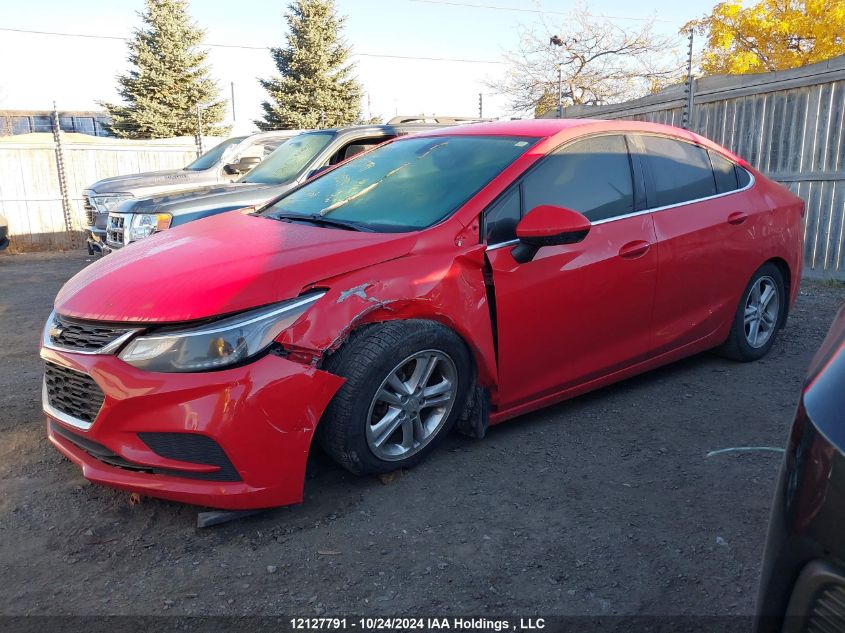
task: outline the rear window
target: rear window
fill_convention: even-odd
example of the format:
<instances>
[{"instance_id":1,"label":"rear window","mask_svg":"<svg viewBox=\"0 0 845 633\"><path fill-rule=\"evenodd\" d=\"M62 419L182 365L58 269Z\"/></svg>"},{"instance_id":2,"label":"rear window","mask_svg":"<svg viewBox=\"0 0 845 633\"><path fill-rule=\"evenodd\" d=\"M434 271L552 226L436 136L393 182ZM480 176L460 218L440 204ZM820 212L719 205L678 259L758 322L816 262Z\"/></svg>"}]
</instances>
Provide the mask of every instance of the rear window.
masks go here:
<instances>
[{"instance_id":1,"label":"rear window","mask_svg":"<svg viewBox=\"0 0 845 633\"><path fill-rule=\"evenodd\" d=\"M717 193L726 193L738 189L738 183L736 165L714 151L709 152L715 180Z\"/></svg>"},{"instance_id":2,"label":"rear window","mask_svg":"<svg viewBox=\"0 0 845 633\"><path fill-rule=\"evenodd\" d=\"M735 170L737 175L738 185L740 189L747 187L751 181L751 176L748 171L736 165Z\"/></svg>"},{"instance_id":3,"label":"rear window","mask_svg":"<svg viewBox=\"0 0 845 633\"><path fill-rule=\"evenodd\" d=\"M645 150L644 158L650 169L655 189L656 199L651 207L661 207L681 203L711 196L716 194L716 187L713 173L707 151L701 147L685 142L664 137L652 136L641 137Z\"/></svg>"}]
</instances>

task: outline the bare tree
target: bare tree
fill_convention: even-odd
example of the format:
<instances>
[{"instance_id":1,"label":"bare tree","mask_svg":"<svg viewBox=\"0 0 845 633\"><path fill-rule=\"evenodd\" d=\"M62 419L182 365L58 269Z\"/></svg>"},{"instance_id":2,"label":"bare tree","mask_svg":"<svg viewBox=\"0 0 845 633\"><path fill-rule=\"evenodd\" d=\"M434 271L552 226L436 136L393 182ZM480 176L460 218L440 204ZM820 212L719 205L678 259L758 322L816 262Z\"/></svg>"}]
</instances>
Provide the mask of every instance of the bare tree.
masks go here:
<instances>
[{"instance_id":1,"label":"bare tree","mask_svg":"<svg viewBox=\"0 0 845 633\"><path fill-rule=\"evenodd\" d=\"M487 84L491 90L509 97L513 113L542 113L548 104L557 104L559 68L562 76L561 100L563 105L613 103L655 92L682 77L682 63L677 42L655 35L652 21L645 21L639 28L627 30L605 18L590 15L585 5L580 5L558 26L544 24L534 27L521 27L519 46L505 54L509 67L504 76Z\"/></svg>"}]
</instances>

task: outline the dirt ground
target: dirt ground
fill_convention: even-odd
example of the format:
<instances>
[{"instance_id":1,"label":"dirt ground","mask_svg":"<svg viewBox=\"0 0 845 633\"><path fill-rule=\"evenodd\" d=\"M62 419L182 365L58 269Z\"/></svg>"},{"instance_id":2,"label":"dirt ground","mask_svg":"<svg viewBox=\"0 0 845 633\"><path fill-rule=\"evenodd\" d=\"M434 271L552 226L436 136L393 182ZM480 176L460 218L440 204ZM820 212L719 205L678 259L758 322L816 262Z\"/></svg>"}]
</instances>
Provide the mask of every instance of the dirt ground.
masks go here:
<instances>
[{"instance_id":1,"label":"dirt ground","mask_svg":"<svg viewBox=\"0 0 845 633\"><path fill-rule=\"evenodd\" d=\"M481 442L454 435L425 463L389 483L352 476L317 454L304 503L210 529L195 529L195 508L148 499L132 507L127 494L85 483L76 467L49 446L40 409L41 364L37 352L40 332L58 288L88 260L82 253L0 256L0 534L0 614L82 614L489 615L538 614L751 614L769 509L781 455L769 452L705 456L711 450L739 446L783 446L806 367L845 296L845 285L805 281L798 304L769 357L754 364L739 364L705 354L496 427Z\"/></svg>"}]
</instances>

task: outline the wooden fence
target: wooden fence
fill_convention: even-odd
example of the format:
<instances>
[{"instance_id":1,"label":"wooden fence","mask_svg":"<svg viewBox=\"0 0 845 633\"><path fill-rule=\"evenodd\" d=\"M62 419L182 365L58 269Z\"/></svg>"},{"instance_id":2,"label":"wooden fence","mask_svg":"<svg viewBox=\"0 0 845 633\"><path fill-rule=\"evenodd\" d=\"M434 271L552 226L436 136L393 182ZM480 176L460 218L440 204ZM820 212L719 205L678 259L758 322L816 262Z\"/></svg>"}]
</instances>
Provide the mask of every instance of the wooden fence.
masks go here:
<instances>
[{"instance_id":1,"label":"wooden fence","mask_svg":"<svg viewBox=\"0 0 845 633\"><path fill-rule=\"evenodd\" d=\"M752 75L707 77L694 81L694 97L690 128L737 153L759 170L788 187L808 203L805 230L805 275L845 279L845 255L843 241L845 234L845 92L845 55L824 62L792 70ZM680 126L685 98L684 86L678 85L657 94L619 104L600 106L574 106L563 109L563 118L635 119ZM546 116L555 117L555 111Z\"/></svg>"},{"instance_id":2,"label":"wooden fence","mask_svg":"<svg viewBox=\"0 0 845 633\"><path fill-rule=\"evenodd\" d=\"M7 218L13 245L22 248L66 248L74 244L73 238L81 232L85 224L82 190L104 177L183 167L196 158L196 146L193 138L135 141L62 133L62 143L65 178L71 203L71 232L67 231L61 193L54 137L49 132L0 138L0 213ZM204 140L205 148L211 148L219 139Z\"/></svg>"}]
</instances>

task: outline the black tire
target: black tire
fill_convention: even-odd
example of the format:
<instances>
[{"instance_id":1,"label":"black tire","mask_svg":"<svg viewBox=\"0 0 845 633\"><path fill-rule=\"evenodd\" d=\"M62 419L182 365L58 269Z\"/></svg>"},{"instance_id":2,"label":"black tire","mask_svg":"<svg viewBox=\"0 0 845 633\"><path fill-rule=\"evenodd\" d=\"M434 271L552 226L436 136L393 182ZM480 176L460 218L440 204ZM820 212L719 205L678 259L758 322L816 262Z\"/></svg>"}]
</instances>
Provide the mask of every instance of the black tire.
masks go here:
<instances>
[{"instance_id":1,"label":"black tire","mask_svg":"<svg viewBox=\"0 0 845 633\"><path fill-rule=\"evenodd\" d=\"M474 373L473 364L465 343L455 332L440 324L425 320L403 320L371 325L353 332L348 341L335 353L326 359L323 369L345 378L345 382L335 395L324 413L317 432L318 440L326 452L343 467L355 474L376 474L411 467L423 459L451 430L464 409ZM447 355L456 369L457 389L448 414L422 446L406 457L387 461L374 454L367 440L367 427L370 423L370 408L381 385L398 365L415 354L431 350Z\"/></svg>"},{"instance_id":2,"label":"black tire","mask_svg":"<svg viewBox=\"0 0 845 633\"><path fill-rule=\"evenodd\" d=\"M775 341L778 332L784 324L788 299L786 295L784 280L780 269L774 264L769 262L765 264L755 272L745 289L737 307L730 333L727 340L719 350L722 355L731 359L743 362L748 362L760 359L768 353ZM753 346L749 341L749 335L746 331L745 312L750 295L760 280L765 278L771 280L777 293L778 307L773 330L764 343L758 346Z\"/></svg>"}]
</instances>

